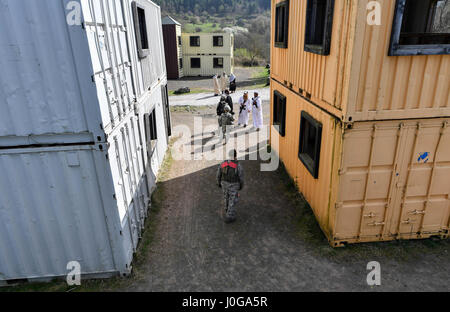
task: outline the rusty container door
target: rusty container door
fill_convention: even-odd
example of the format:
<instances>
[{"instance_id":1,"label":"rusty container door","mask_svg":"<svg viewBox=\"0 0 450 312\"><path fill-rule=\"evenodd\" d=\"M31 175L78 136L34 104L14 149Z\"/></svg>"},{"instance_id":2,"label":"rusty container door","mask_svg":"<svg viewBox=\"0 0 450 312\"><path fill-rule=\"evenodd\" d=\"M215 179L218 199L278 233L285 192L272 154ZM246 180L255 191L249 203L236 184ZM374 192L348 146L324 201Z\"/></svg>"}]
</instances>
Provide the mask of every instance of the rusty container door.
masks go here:
<instances>
[{"instance_id":1,"label":"rusty container door","mask_svg":"<svg viewBox=\"0 0 450 312\"><path fill-rule=\"evenodd\" d=\"M355 123L351 129L346 129L344 136L338 198L336 205L336 217L333 231L335 241L355 242L415 238L424 238L434 235L446 235L448 231L449 215L449 200L450 186L448 182L450 174L450 139L447 119L370 122Z\"/></svg>"}]
</instances>

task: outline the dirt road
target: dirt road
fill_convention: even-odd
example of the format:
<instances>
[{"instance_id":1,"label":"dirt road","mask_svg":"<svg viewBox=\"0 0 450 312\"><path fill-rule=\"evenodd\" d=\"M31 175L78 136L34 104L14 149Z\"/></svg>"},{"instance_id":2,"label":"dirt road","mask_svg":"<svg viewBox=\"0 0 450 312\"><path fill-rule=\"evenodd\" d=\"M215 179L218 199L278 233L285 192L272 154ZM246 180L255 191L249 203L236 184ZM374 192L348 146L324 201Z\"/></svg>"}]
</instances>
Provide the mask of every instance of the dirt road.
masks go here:
<instances>
[{"instance_id":1,"label":"dirt road","mask_svg":"<svg viewBox=\"0 0 450 312\"><path fill-rule=\"evenodd\" d=\"M153 215L154 234L141 271L124 290L131 291L388 291L450 291L450 262L449 251L450 241L410 241L354 245L339 249L331 249L319 228L310 209L302 198L294 192L294 187L282 168L274 172L260 172L260 161L243 161L246 177L246 186L242 192L238 210L238 221L228 226L218 217L221 206L221 190L215 186L215 175L218 162L205 160L179 161L173 160L169 169L162 179L154 196L154 204L159 211ZM212 111L205 108L188 112L179 111L173 114L174 125L185 124L193 128L193 117L204 116L204 124L213 124L217 121ZM366 279L369 272L366 268L369 261L381 262L382 285L377 287L367 285ZM197 148L213 139L208 131L203 136L193 137L199 144ZM265 102L266 123L269 115L268 103ZM251 150L239 150L248 154Z\"/></svg>"}]
</instances>

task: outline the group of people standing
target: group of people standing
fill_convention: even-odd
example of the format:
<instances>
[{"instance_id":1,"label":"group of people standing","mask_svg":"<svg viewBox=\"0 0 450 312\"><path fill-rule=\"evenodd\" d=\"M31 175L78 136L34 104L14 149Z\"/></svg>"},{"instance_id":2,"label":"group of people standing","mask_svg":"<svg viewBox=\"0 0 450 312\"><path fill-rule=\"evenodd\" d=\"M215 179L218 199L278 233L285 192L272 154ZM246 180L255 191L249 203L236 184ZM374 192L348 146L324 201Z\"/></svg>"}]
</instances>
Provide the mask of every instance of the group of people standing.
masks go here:
<instances>
[{"instance_id":1,"label":"group of people standing","mask_svg":"<svg viewBox=\"0 0 450 312\"><path fill-rule=\"evenodd\" d=\"M229 90L230 93L234 93L236 90L236 76L232 73L228 78L228 76L225 72L221 75L216 74L213 78L214 92L215 96L226 93L225 92L225 90ZM229 83L229 87L228 89L228 85Z\"/></svg>"},{"instance_id":2,"label":"group of people standing","mask_svg":"<svg viewBox=\"0 0 450 312\"><path fill-rule=\"evenodd\" d=\"M254 96L250 101L248 92L244 92L243 96L239 100L238 105L239 103L238 127L243 126L244 128L248 127L250 114L252 114L254 127L258 132L263 126L263 114L262 101L258 92L254 92ZM235 121L234 114L235 116L233 100L228 89L227 88L217 107L217 113L219 126L222 130L223 139L226 140L227 134L227 126L233 125Z\"/></svg>"}]
</instances>

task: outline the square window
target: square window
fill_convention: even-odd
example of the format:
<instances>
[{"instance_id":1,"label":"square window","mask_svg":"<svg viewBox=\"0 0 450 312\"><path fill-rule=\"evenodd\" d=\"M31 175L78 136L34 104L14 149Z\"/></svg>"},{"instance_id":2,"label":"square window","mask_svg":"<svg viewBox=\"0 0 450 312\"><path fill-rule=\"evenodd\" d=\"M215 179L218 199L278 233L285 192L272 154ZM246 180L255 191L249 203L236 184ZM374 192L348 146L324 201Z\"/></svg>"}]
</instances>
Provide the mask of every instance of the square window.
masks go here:
<instances>
[{"instance_id":1,"label":"square window","mask_svg":"<svg viewBox=\"0 0 450 312\"><path fill-rule=\"evenodd\" d=\"M213 61L213 67L216 68L223 68L223 63L224 59L222 58L214 58Z\"/></svg>"},{"instance_id":2,"label":"square window","mask_svg":"<svg viewBox=\"0 0 450 312\"><path fill-rule=\"evenodd\" d=\"M288 48L288 37L289 15L289 1L285 1L280 3L276 5L275 28L275 47L284 48Z\"/></svg>"},{"instance_id":3,"label":"square window","mask_svg":"<svg viewBox=\"0 0 450 312\"><path fill-rule=\"evenodd\" d=\"M145 8L142 7L135 2L132 3L135 29L136 37L138 52L140 58L144 58L149 55L149 47L147 27L146 20L146 15Z\"/></svg>"},{"instance_id":4,"label":"square window","mask_svg":"<svg viewBox=\"0 0 450 312\"><path fill-rule=\"evenodd\" d=\"M286 108L286 97L279 92L278 91L274 91L273 98L273 124L274 126L278 126L278 130L281 136L283 137L285 136L285 132Z\"/></svg>"},{"instance_id":5,"label":"square window","mask_svg":"<svg viewBox=\"0 0 450 312\"><path fill-rule=\"evenodd\" d=\"M301 114L300 132L299 141L299 150L298 157L302 162L315 179L318 179L319 173L320 154L321 146L322 128L322 124L317 121L311 116L307 113L303 111Z\"/></svg>"},{"instance_id":6,"label":"square window","mask_svg":"<svg viewBox=\"0 0 450 312\"><path fill-rule=\"evenodd\" d=\"M397 0L392 30L389 54L390 56L413 55L437 55L450 54L450 23L448 22L450 18L450 1L446 0Z\"/></svg>"},{"instance_id":7,"label":"square window","mask_svg":"<svg viewBox=\"0 0 450 312\"><path fill-rule=\"evenodd\" d=\"M304 49L305 51L321 55L329 55L330 53L332 29L334 9L334 0L308 0L307 5L305 37L305 44Z\"/></svg>"},{"instance_id":8,"label":"square window","mask_svg":"<svg viewBox=\"0 0 450 312\"><path fill-rule=\"evenodd\" d=\"M200 47L200 36L190 36L190 46L195 47Z\"/></svg>"},{"instance_id":9,"label":"square window","mask_svg":"<svg viewBox=\"0 0 450 312\"><path fill-rule=\"evenodd\" d=\"M191 68L201 68L201 63L200 58L191 58Z\"/></svg>"},{"instance_id":10,"label":"square window","mask_svg":"<svg viewBox=\"0 0 450 312\"><path fill-rule=\"evenodd\" d=\"M216 47L222 47L223 45L223 36L213 36L213 46Z\"/></svg>"}]
</instances>

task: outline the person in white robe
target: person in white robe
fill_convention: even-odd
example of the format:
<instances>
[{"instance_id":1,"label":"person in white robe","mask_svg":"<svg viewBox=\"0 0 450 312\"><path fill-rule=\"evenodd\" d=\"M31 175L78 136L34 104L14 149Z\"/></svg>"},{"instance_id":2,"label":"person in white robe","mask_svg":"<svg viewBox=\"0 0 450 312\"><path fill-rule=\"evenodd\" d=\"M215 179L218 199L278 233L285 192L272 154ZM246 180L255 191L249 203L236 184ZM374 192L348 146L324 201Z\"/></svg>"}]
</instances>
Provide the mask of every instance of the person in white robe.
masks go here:
<instances>
[{"instance_id":1,"label":"person in white robe","mask_svg":"<svg viewBox=\"0 0 450 312\"><path fill-rule=\"evenodd\" d=\"M217 73L213 78L214 94L216 96L220 95L222 92L220 84Z\"/></svg>"},{"instance_id":2,"label":"person in white robe","mask_svg":"<svg viewBox=\"0 0 450 312\"><path fill-rule=\"evenodd\" d=\"M224 93L227 88L228 90L228 81L229 79L226 73L224 71L223 74L221 77L221 85L222 93Z\"/></svg>"},{"instance_id":3,"label":"person in white robe","mask_svg":"<svg viewBox=\"0 0 450 312\"><path fill-rule=\"evenodd\" d=\"M245 127L249 126L248 125L249 119L249 115L251 111L251 102L249 98L248 97L248 92L245 92L243 96L239 99L239 113L238 126L244 125L243 126Z\"/></svg>"},{"instance_id":4,"label":"person in white robe","mask_svg":"<svg viewBox=\"0 0 450 312\"><path fill-rule=\"evenodd\" d=\"M252 98L252 106L251 111L252 109L253 124L256 129L259 130L263 127L263 114L262 101L257 91L254 94L254 98Z\"/></svg>"}]
</instances>

